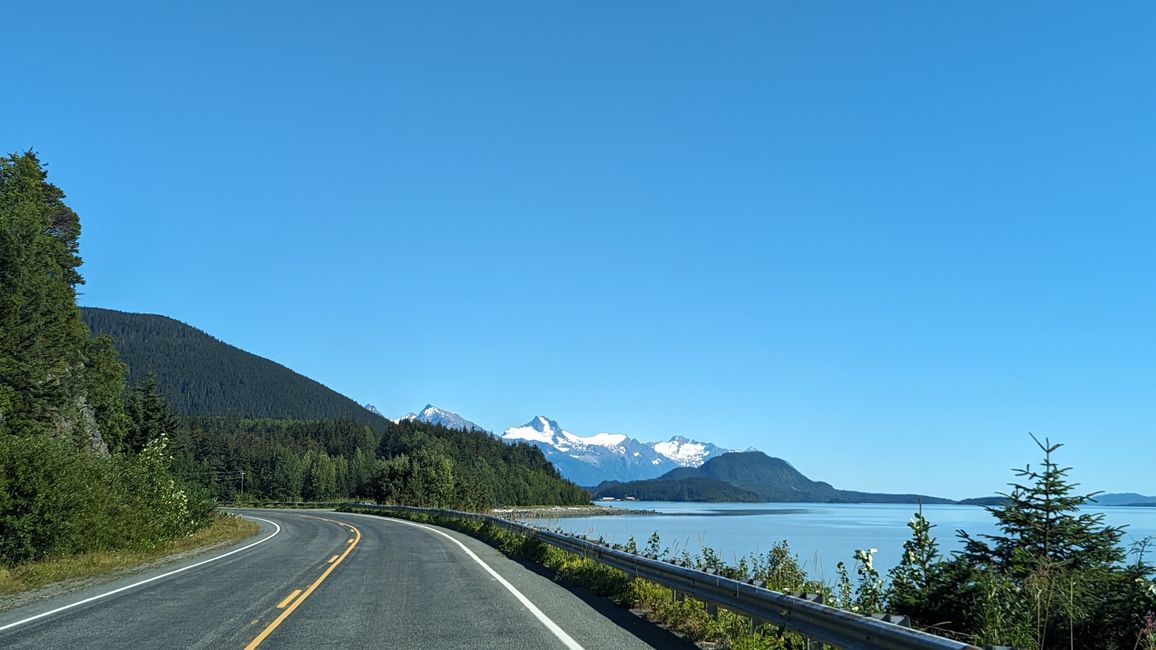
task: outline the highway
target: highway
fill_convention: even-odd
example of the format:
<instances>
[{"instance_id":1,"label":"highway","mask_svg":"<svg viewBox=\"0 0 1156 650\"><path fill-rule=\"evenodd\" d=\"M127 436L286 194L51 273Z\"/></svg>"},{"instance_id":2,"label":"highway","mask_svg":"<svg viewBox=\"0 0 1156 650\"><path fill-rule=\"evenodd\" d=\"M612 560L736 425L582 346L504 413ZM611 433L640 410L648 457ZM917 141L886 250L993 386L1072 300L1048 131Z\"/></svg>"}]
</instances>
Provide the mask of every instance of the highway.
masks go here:
<instances>
[{"instance_id":1,"label":"highway","mask_svg":"<svg viewBox=\"0 0 1156 650\"><path fill-rule=\"evenodd\" d=\"M238 510L261 526L258 535L232 547L0 613L0 647L7 648L403 648L587 648L695 648L683 641L599 599L573 593L532 569L509 559L487 545L454 531L378 517L320 511Z\"/></svg>"}]
</instances>

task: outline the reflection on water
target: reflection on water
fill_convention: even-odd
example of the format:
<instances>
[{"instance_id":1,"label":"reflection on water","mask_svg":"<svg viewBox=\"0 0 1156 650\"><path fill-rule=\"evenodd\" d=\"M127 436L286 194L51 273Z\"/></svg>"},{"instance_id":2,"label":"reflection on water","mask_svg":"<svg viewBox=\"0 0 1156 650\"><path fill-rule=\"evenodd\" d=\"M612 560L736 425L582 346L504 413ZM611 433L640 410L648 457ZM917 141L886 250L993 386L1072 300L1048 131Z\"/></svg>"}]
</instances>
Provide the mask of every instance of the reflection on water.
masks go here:
<instances>
[{"instance_id":1,"label":"reflection on water","mask_svg":"<svg viewBox=\"0 0 1156 650\"><path fill-rule=\"evenodd\" d=\"M708 545L730 564L753 554L765 554L777 542L786 540L811 576L823 580L832 578L837 561L851 565L855 549L878 548L874 565L884 573L900 561L903 543L911 536L906 524L919 506L912 504L756 504L641 502L617 502L608 506L652 510L659 514L628 516L601 516L529 521L535 525L625 544L630 537L643 547L652 533L659 532L662 546L675 556L685 551L695 555ZM924 505L923 514L935 527L931 530L944 554L961 548L956 532L962 529L974 535L997 533L994 518L982 507L954 505ZM1126 549L1137 539L1156 535L1156 508L1099 507L1087 510L1104 514L1107 525L1127 525L1123 542Z\"/></svg>"}]
</instances>

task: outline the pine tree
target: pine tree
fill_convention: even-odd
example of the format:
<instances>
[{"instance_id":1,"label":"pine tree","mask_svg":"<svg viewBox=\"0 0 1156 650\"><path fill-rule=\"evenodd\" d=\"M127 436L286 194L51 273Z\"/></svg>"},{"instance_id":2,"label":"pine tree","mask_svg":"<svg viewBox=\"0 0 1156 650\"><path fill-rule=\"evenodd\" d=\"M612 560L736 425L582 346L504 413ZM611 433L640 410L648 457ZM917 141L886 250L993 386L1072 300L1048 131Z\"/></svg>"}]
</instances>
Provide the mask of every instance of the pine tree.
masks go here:
<instances>
[{"instance_id":1,"label":"pine tree","mask_svg":"<svg viewBox=\"0 0 1156 650\"><path fill-rule=\"evenodd\" d=\"M0 432L21 435L52 433L65 437L75 435L80 421L77 398L82 396L82 350L88 335L75 304L75 285L81 283L77 245L80 228L76 214L62 202L64 192L47 181L47 176L33 152L0 157Z\"/></svg>"},{"instance_id":2,"label":"pine tree","mask_svg":"<svg viewBox=\"0 0 1156 650\"><path fill-rule=\"evenodd\" d=\"M1031 437L1044 453L1043 466L1037 471L1028 466L1016 472L1017 476L1027 480L1029 484L1013 483L1011 494L1000 494L1006 498L1005 504L986 508L996 519L1002 535L980 535L986 542L961 533L965 546L963 557L976 565L989 566L1002 573L1023 576L1045 564L1058 565L1075 570L1112 565L1124 561L1125 555L1121 545L1122 529L1105 525L1103 513L1081 513L1079 508L1092 502L1097 493L1085 494L1073 493L1078 484L1069 483L1066 477L1071 468L1057 466L1051 455L1062 446Z\"/></svg>"},{"instance_id":3,"label":"pine tree","mask_svg":"<svg viewBox=\"0 0 1156 650\"><path fill-rule=\"evenodd\" d=\"M936 624L966 635L975 645L1010 645L1024 649L1075 648L1084 650L1127 649L1134 646L1145 612L1156 603L1145 591L1152 568L1140 561L1125 568L1121 528L1105 525L1103 515L1080 511L1098 493L1080 494L1067 478L1070 468L1058 466L1052 455L1062 446L1032 437L1044 455L1042 465L1034 470L1030 465L1015 473L1023 482L1012 483L1003 505L987 508L995 518L1000 534L972 536L960 530L964 548L951 559L930 566L923 585L913 580L904 585L906 595L891 602L920 622Z\"/></svg>"},{"instance_id":4,"label":"pine tree","mask_svg":"<svg viewBox=\"0 0 1156 650\"><path fill-rule=\"evenodd\" d=\"M178 418L173 414L164 398L160 396L155 378L151 374L145 380L134 387L129 397L126 409L130 423L124 438L124 450L139 453L153 440L158 438L163 434L171 435L175 432L179 424Z\"/></svg>"}]
</instances>

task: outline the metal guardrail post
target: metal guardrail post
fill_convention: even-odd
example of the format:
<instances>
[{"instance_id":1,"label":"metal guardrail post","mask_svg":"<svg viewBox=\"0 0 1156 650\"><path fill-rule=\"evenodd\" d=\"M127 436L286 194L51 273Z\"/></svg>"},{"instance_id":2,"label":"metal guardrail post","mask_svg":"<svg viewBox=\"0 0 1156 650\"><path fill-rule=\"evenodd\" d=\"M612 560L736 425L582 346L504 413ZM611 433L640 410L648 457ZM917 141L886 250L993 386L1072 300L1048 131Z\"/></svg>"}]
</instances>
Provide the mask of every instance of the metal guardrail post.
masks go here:
<instances>
[{"instance_id":1,"label":"metal guardrail post","mask_svg":"<svg viewBox=\"0 0 1156 650\"><path fill-rule=\"evenodd\" d=\"M789 592L786 595L820 604L824 604L824 599L822 594L818 594L798 592ZM825 644L810 637L805 637L806 650L824 650ZM765 586L760 583L760 587Z\"/></svg>"},{"instance_id":2,"label":"metal guardrail post","mask_svg":"<svg viewBox=\"0 0 1156 650\"><path fill-rule=\"evenodd\" d=\"M756 620L774 624L803 635L812 649L811 641L849 649L906 650L980 650L975 646L835 608L747 583L602 546L585 539L544 530L488 515L455 511L396 506L345 504L350 507L378 511L406 512L462 518L489 523L503 529L529 536L540 541L620 570L628 575L652 581L715 607L721 607Z\"/></svg>"}]
</instances>

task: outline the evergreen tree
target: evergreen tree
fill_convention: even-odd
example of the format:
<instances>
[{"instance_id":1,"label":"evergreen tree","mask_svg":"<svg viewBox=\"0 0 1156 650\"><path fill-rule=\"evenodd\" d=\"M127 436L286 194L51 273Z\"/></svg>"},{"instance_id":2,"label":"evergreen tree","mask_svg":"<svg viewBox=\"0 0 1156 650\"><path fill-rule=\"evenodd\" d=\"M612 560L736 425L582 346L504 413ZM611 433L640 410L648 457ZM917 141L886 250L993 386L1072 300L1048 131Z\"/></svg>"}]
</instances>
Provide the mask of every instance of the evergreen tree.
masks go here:
<instances>
[{"instance_id":1,"label":"evergreen tree","mask_svg":"<svg viewBox=\"0 0 1156 650\"><path fill-rule=\"evenodd\" d=\"M158 393L155 378L150 374L145 380L134 387L128 399L127 412L130 423L124 438L124 449L138 454L152 441L164 435L172 435L179 425L179 421L169 408L167 403Z\"/></svg>"},{"instance_id":2,"label":"evergreen tree","mask_svg":"<svg viewBox=\"0 0 1156 650\"><path fill-rule=\"evenodd\" d=\"M124 378L127 373L127 366L119 359L112 337L103 335L89 340L85 349L85 390L88 402L92 407L101 435L109 450L115 451L123 449L126 437L133 424L126 412L126 394Z\"/></svg>"},{"instance_id":3,"label":"evergreen tree","mask_svg":"<svg viewBox=\"0 0 1156 650\"><path fill-rule=\"evenodd\" d=\"M1030 483L1013 483L1011 494L1001 494L1007 499L1004 504L987 508L997 520L1001 535L980 535L981 540L964 533L960 534L966 546L962 556L974 565L989 566L1002 573L1024 576L1044 564L1060 565L1070 569L1109 566L1124 561L1125 555L1121 545L1122 529L1104 525L1104 514L1080 512L1081 507L1090 503L1098 493L1074 494L1077 484L1067 483L1066 476L1071 468L1057 466L1051 455L1063 445L1040 441L1031 436L1044 453L1042 468L1036 472L1029 466L1015 473Z\"/></svg>"},{"instance_id":4,"label":"evergreen tree","mask_svg":"<svg viewBox=\"0 0 1156 650\"><path fill-rule=\"evenodd\" d=\"M77 408L82 394L82 356L87 334L75 303L75 285L83 281L77 270L81 261L76 251L80 228L76 214L62 202L64 192L50 183L35 154L29 152L0 158L0 433L23 435L49 433L84 441L85 436L77 432L81 419Z\"/></svg>"},{"instance_id":5,"label":"evergreen tree","mask_svg":"<svg viewBox=\"0 0 1156 650\"><path fill-rule=\"evenodd\" d=\"M1103 515L1080 511L1096 494L1076 494L1077 486L1066 479L1070 468L1058 466L1052 455L1062 446L1033 438L1045 455L1038 471L1029 466L1015 473L1024 482L1012 483L1003 505L987 508L995 518L1000 534L972 536L960 530L964 546L952 559L939 561L928 523L919 516L912 522L913 538L905 547L905 560L893 573L892 607L922 624L953 632L977 645L1006 645L1027 650L1056 648L1094 650L1134 648L1146 612L1156 607L1156 595L1149 591L1152 568L1139 556L1134 564L1125 567L1120 528L1105 525Z\"/></svg>"}]
</instances>

